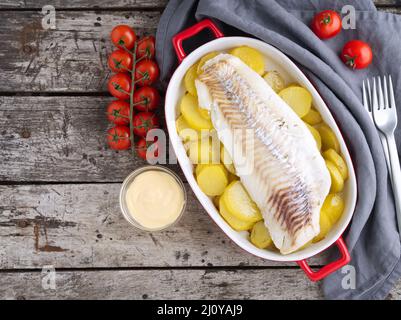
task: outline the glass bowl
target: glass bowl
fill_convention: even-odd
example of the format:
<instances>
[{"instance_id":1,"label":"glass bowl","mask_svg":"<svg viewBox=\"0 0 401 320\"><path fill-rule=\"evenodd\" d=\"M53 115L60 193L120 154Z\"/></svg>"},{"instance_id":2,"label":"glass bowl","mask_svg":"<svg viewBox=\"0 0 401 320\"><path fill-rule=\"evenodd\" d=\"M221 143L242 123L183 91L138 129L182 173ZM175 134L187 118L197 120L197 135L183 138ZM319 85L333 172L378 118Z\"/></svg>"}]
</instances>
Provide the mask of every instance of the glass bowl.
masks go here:
<instances>
[{"instance_id":1,"label":"glass bowl","mask_svg":"<svg viewBox=\"0 0 401 320\"><path fill-rule=\"evenodd\" d=\"M139 229L150 232L165 230L178 222L181 218L186 208L187 199L187 195L186 190L182 181L178 175L174 172L166 167L155 165L149 165L137 169L127 176L123 183L121 187L119 198L120 206L122 213L125 219L133 226ZM146 171L160 171L168 174L175 179L183 191L184 201L180 214L177 217L173 222L167 225L160 228L152 229L145 227L135 220L135 219L130 213L127 206L126 201L126 194L128 188L135 178Z\"/></svg>"}]
</instances>

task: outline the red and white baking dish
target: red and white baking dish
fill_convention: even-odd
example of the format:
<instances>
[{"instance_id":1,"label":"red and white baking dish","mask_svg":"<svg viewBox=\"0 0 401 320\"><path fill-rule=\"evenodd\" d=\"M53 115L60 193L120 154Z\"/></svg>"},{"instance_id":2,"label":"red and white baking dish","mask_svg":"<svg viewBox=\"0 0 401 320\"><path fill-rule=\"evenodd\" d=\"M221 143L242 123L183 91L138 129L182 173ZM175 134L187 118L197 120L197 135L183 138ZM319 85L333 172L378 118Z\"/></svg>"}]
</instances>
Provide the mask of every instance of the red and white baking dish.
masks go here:
<instances>
[{"instance_id":1,"label":"red and white baking dish","mask_svg":"<svg viewBox=\"0 0 401 320\"><path fill-rule=\"evenodd\" d=\"M206 19L178 34L172 39L180 64L171 78L166 94L165 109L166 120L170 139L178 160L187 180L198 199L213 220L235 243L248 252L259 257L275 261L296 261L311 280L316 281L320 280L347 264L350 260L350 256L342 237L343 232L347 227L353 215L357 196L357 188L355 174L350 155L340 131L328 108L315 88L297 66L284 54L270 45L255 39L244 37L225 37L211 20ZM277 252L259 249L249 241L247 232L238 232L232 229L221 216L213 204L210 198L201 191L193 175L193 166L187 155L182 142L176 131L175 121L179 115L179 101L185 92L183 80L187 70L202 57L206 54L213 51L225 51L238 46L250 46L262 52L266 58L266 70L277 70L288 83L296 82L308 89L312 93L314 105L321 114L325 122L329 125L336 135L341 145L341 150L349 169L349 177L344 188L345 208L342 217L331 230L325 239L306 248L288 255L283 255ZM340 259L330 263L316 271L311 269L306 260L324 251L335 243L340 251ZM184 40L190 38L205 29L209 29L217 39L206 43L189 54L185 53L182 45Z\"/></svg>"}]
</instances>

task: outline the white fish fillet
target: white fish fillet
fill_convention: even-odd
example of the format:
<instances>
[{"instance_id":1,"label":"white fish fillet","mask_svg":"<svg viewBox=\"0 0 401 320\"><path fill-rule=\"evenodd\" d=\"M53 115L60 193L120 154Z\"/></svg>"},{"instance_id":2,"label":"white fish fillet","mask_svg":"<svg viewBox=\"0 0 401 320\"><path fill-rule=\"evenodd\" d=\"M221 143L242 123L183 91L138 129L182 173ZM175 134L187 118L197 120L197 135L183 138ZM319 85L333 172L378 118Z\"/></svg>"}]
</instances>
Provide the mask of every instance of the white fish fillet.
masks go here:
<instances>
[{"instance_id":1,"label":"white fish fillet","mask_svg":"<svg viewBox=\"0 0 401 320\"><path fill-rule=\"evenodd\" d=\"M289 106L283 101L261 77L238 58L228 54L221 54L206 63L203 67L203 72L196 81L200 106L210 110L212 122L220 139L230 154L241 181L262 212L267 227L274 243L283 255L298 250L320 233L319 221L321 207L330 189L330 176L324 161L308 128Z\"/></svg>"}]
</instances>

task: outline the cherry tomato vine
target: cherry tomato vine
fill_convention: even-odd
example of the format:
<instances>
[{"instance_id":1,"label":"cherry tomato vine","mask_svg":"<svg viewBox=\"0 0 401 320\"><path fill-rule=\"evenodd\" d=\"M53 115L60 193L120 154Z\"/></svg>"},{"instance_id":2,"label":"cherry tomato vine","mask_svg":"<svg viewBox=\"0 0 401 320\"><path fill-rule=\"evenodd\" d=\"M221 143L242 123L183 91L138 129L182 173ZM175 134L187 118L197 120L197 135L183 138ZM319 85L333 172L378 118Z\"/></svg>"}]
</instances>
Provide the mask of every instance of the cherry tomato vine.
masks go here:
<instances>
[{"instance_id":1,"label":"cherry tomato vine","mask_svg":"<svg viewBox=\"0 0 401 320\"><path fill-rule=\"evenodd\" d=\"M111 38L114 45L118 48L110 54L108 61L110 69L115 73L109 80L108 87L109 91L117 100L111 102L107 109L107 116L108 120L116 125L108 131L107 137L110 148L118 150L123 150L131 148L135 153L135 142L134 135L139 137L137 155L143 158L146 153L143 149L144 147L148 148L149 145L142 142L149 130L159 127L159 121L156 116L152 111L156 109L160 102L160 96L157 90L150 86L159 78L159 69L157 64L153 59L155 55L155 48L154 37L148 36L138 40L134 30L128 26L124 25L119 25L114 28L111 33ZM136 116L134 113L134 109L140 112ZM127 142L127 132L129 132L129 142ZM116 132L124 132L124 134L117 134ZM124 126L128 126L127 130L123 129Z\"/></svg>"}]
</instances>

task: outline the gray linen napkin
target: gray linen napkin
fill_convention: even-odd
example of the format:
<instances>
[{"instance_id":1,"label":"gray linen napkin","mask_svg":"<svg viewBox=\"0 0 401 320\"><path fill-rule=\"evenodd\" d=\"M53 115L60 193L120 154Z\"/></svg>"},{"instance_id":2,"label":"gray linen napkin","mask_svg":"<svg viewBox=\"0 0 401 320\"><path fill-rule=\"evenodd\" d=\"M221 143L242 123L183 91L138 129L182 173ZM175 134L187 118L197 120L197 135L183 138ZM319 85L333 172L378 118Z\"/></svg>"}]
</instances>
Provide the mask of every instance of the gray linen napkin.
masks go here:
<instances>
[{"instance_id":1,"label":"gray linen napkin","mask_svg":"<svg viewBox=\"0 0 401 320\"><path fill-rule=\"evenodd\" d=\"M401 16L376 11L374 4L369 0L362 1L350 0L257 0L253 1L229 0L171 0L162 16L157 33L157 56L161 69L162 80L167 82L177 63L171 43L172 36L201 19L207 17L214 19L226 35L249 35L260 39L278 48L297 63L314 84L328 105L344 135L354 162L358 183L358 201L352 222L346 234L346 241L352 256L351 266L355 268L355 289L347 280L350 275L350 268L341 270L330 276L323 282L323 289L326 297L330 299L384 299L394 284L401 276L400 247L392 195L382 148L377 132L363 108L361 101L361 88L362 80L368 77L391 73L395 81L396 99L401 113ZM322 9L335 9L340 11L343 6L351 4L357 9L355 30L343 30L340 35L327 41L322 41L314 35L308 26L314 14ZM368 69L360 71L352 71L341 62L338 56L343 45L350 39L361 39L371 43L374 53L374 62ZM397 143L401 151L401 125L397 132ZM337 254L333 249L333 259Z\"/></svg>"}]
</instances>

